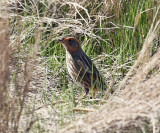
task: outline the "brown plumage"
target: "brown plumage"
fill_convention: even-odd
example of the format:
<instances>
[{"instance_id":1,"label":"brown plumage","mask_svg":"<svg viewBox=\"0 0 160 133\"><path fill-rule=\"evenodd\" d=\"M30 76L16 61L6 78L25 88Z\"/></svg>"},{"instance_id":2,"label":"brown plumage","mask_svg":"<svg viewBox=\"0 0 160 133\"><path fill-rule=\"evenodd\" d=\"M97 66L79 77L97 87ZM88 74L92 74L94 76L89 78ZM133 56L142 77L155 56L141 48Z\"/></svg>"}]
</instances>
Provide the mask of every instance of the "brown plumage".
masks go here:
<instances>
[{"instance_id":1,"label":"brown plumage","mask_svg":"<svg viewBox=\"0 0 160 133\"><path fill-rule=\"evenodd\" d=\"M85 54L80 45L80 43L76 38L72 37L66 37L62 39L57 42L60 43L65 47L66 53L66 62L68 71L73 80L77 82L81 87L85 89L85 92L84 97L88 94L89 90L93 89L93 97L95 96L95 92L100 89L102 90L104 89L103 85L104 85L102 78L99 73L96 67L95 66L86 54Z\"/></svg>"}]
</instances>

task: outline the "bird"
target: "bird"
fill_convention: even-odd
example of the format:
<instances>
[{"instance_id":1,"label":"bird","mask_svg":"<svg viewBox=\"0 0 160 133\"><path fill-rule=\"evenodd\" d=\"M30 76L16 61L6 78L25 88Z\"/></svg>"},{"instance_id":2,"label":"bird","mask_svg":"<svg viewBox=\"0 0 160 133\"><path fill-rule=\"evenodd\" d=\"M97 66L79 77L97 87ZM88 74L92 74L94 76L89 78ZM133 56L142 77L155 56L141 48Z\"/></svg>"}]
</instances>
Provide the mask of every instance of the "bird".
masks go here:
<instances>
[{"instance_id":1,"label":"bird","mask_svg":"<svg viewBox=\"0 0 160 133\"><path fill-rule=\"evenodd\" d=\"M66 53L66 64L68 71L69 74L73 80L74 81L82 88L84 88L85 94L84 92L83 98L84 98L88 95L89 91L93 90L92 93L93 98L95 97L95 93L99 90L104 90L104 81L98 70L91 60L90 59L85 53L82 49L80 43L75 37L67 36L59 40L58 43L62 44L64 46Z\"/></svg>"}]
</instances>

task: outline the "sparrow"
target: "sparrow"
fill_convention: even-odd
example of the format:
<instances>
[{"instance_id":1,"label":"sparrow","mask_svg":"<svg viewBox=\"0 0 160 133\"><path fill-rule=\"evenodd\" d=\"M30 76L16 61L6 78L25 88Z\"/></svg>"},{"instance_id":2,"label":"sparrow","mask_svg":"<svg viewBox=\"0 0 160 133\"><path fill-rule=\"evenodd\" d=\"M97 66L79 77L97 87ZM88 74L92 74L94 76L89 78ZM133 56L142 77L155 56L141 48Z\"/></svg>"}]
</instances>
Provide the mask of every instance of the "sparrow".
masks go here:
<instances>
[{"instance_id":1,"label":"sparrow","mask_svg":"<svg viewBox=\"0 0 160 133\"><path fill-rule=\"evenodd\" d=\"M63 45L66 51L66 65L69 73L72 79L82 88L84 88L85 92L86 93L82 96L85 97L88 95L88 94L91 89L93 93L93 99L95 96L95 94L97 90L104 90L104 82L97 68L96 67L85 53L82 49L81 46L80 42L75 38L73 37L65 37L60 40L57 42Z\"/></svg>"}]
</instances>

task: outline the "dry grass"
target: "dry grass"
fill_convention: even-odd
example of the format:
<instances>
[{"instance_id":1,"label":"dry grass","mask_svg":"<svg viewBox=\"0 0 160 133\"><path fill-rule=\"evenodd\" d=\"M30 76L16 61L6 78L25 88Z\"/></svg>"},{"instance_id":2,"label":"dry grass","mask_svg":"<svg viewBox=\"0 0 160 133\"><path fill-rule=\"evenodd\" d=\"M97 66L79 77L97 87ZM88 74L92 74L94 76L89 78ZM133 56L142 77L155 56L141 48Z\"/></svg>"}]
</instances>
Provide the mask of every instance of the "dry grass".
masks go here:
<instances>
[{"instance_id":1,"label":"dry grass","mask_svg":"<svg viewBox=\"0 0 160 133\"><path fill-rule=\"evenodd\" d=\"M0 57L0 89L0 118L1 116L0 123L0 132L4 133L11 132L18 132L20 122L24 108L27 97L30 90L29 86L32 76L34 69L34 65L36 62L36 57L38 48L39 38L39 32L37 28L37 37L33 48L30 52L32 53L28 54L27 54L22 57L21 54L22 51L20 47L21 43L20 38L18 35L14 41L10 42L10 29L9 20L10 22L9 8L8 8L11 1L1 1L0 4ZM22 64L21 62L22 58L24 62ZM18 34L20 34L20 30L19 28ZM20 23L18 23L20 28Z\"/></svg>"},{"instance_id":2,"label":"dry grass","mask_svg":"<svg viewBox=\"0 0 160 133\"><path fill-rule=\"evenodd\" d=\"M10 83L9 74L10 76L9 64L10 60L9 59L10 49L9 51L8 36L8 23L9 23L7 18L1 18L0 21L0 30L1 28L0 35L0 67L0 99L0 128L0 132L6 132L6 129L8 129L9 119L9 115L8 115L10 110L9 109L9 105L8 103L10 102L8 98L9 90L9 81Z\"/></svg>"}]
</instances>

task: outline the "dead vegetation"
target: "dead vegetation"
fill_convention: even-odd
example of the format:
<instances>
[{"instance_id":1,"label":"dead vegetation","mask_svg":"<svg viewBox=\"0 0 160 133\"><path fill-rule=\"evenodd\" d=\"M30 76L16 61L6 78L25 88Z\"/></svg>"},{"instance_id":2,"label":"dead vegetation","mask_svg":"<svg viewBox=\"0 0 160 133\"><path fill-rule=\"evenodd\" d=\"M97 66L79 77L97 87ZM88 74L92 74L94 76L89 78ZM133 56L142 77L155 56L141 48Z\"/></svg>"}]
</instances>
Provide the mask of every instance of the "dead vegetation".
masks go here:
<instances>
[{"instance_id":1,"label":"dead vegetation","mask_svg":"<svg viewBox=\"0 0 160 133\"><path fill-rule=\"evenodd\" d=\"M38 47L37 49L39 39L38 28L37 31L37 38L33 48L30 54L27 54L22 57L21 54L22 49L19 47L21 47L19 35L15 40L10 41L10 22L9 6L9 5L6 3L11 1L1 1L0 4L0 57L0 88L0 118L1 116L0 123L0 132L4 133L13 132L18 132L19 127L26 100L28 96L28 92L30 91L29 85L32 78L32 76L34 69L34 65L36 62L36 58ZM23 63L21 62L23 59ZM20 27L20 22L19 25ZM19 31L20 33L20 28Z\"/></svg>"},{"instance_id":2,"label":"dead vegetation","mask_svg":"<svg viewBox=\"0 0 160 133\"><path fill-rule=\"evenodd\" d=\"M9 84L10 80L9 77L10 73L9 66L9 57L10 53L8 41L8 31L7 27L9 22L8 23L8 19L4 18L6 19L0 19L0 51L0 83L0 119L0 132L6 132L7 127L8 129L9 119L9 115L8 115L10 111L10 107L8 103L10 102L8 98L9 90Z\"/></svg>"}]
</instances>

